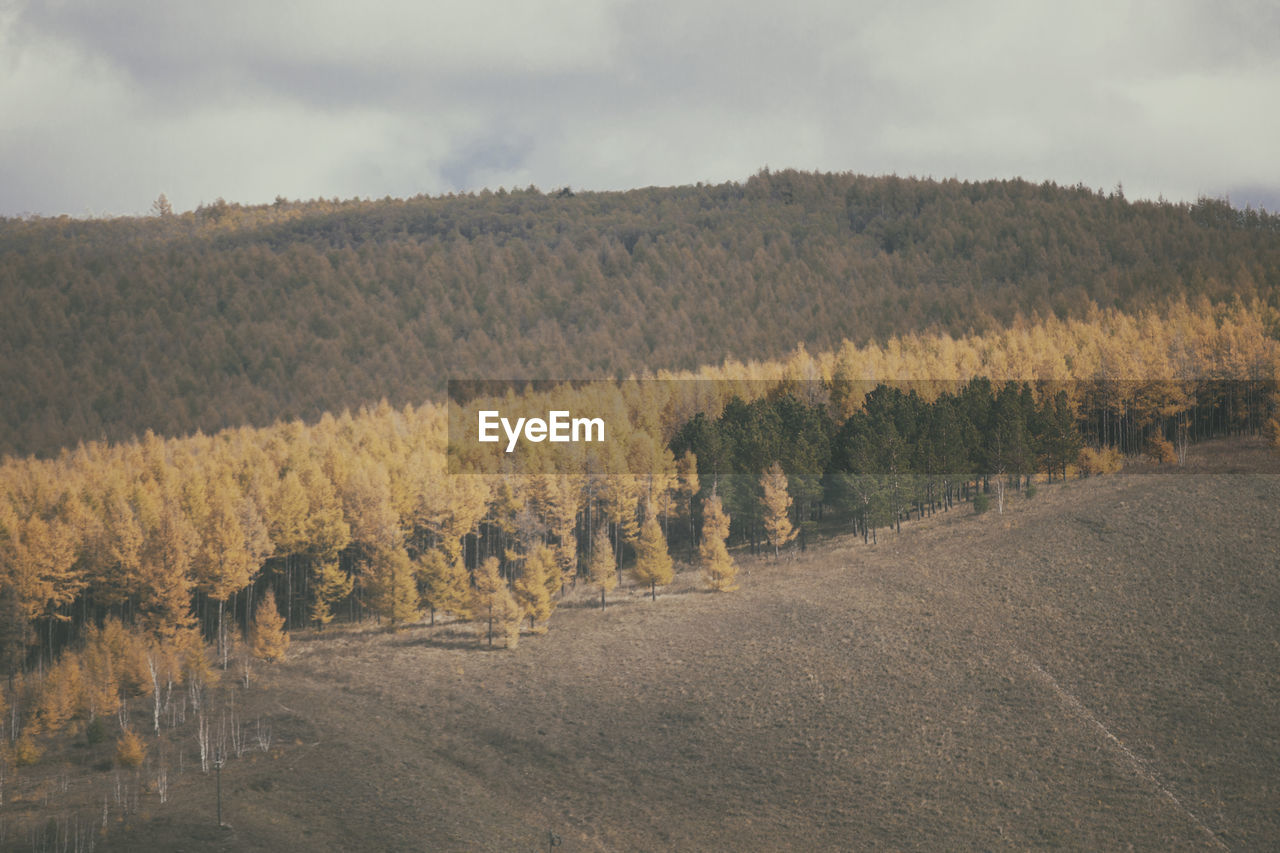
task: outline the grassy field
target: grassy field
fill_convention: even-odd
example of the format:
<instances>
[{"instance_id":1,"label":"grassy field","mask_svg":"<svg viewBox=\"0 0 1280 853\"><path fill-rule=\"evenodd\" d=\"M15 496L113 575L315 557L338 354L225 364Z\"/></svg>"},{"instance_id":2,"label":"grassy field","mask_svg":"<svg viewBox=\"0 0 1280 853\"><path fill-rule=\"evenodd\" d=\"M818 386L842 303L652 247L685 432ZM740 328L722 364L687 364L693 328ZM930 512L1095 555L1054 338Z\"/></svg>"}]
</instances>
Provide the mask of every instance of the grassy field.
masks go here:
<instances>
[{"instance_id":1,"label":"grassy field","mask_svg":"<svg viewBox=\"0 0 1280 853\"><path fill-rule=\"evenodd\" d=\"M1277 849L1280 841L1280 465L1260 445L1201 445L1182 472L1131 470L1116 476L1042 487L1033 499L1012 495L1003 514L972 515L967 507L880 536L878 546L840 537L780 561L743 559L742 589L729 595L703 592L691 571L651 603L638 590L620 589L602 614L589 590L572 591L556 610L548 636L526 637L514 652L479 649L471 626L414 627L394 633L337 631L295 638L288 663L261 668L254 686L238 698L243 720L267 719L274 744L228 763L222 775L225 828L214 827L214 781L187 757L162 806L147 780L131 814L95 843L100 850L546 850L553 832L562 850L1075 849Z\"/></svg>"}]
</instances>

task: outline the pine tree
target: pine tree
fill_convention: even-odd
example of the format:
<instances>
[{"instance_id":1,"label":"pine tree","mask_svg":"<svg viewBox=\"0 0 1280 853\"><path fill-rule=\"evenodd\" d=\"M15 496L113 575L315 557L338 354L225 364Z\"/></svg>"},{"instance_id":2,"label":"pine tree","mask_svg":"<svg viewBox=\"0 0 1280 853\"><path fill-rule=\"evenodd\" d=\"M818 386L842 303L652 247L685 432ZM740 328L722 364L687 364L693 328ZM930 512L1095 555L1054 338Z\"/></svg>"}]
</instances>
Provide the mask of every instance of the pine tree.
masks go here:
<instances>
[{"instance_id":1,"label":"pine tree","mask_svg":"<svg viewBox=\"0 0 1280 853\"><path fill-rule=\"evenodd\" d=\"M776 460L763 475L761 481L764 524L769 540L775 549L775 558L779 555L780 547L795 538L797 532L790 523L789 512L792 501L788 491L788 482L780 464Z\"/></svg>"},{"instance_id":2,"label":"pine tree","mask_svg":"<svg viewBox=\"0 0 1280 853\"><path fill-rule=\"evenodd\" d=\"M121 687L118 671L119 664L106 640L105 632L91 623L88 628L83 653L83 698L85 709L91 722L98 717L115 713L119 706Z\"/></svg>"},{"instance_id":3,"label":"pine tree","mask_svg":"<svg viewBox=\"0 0 1280 853\"><path fill-rule=\"evenodd\" d=\"M650 513L641 529L636 545L636 562L631 572L637 583L651 585L651 599L656 601L656 586L669 584L673 580L674 568L672 559L668 551L666 541L656 516Z\"/></svg>"},{"instance_id":4,"label":"pine tree","mask_svg":"<svg viewBox=\"0 0 1280 853\"><path fill-rule=\"evenodd\" d=\"M487 635L488 645L492 647L495 630L504 637L506 648L511 649L517 647L519 636L519 625L522 620L524 611L499 571L499 560L495 557L488 557L477 570L474 608L477 615L483 622L480 637Z\"/></svg>"},{"instance_id":5,"label":"pine tree","mask_svg":"<svg viewBox=\"0 0 1280 853\"><path fill-rule=\"evenodd\" d=\"M0 674L11 676L18 670L26 656L27 648L35 643L36 637L26 610L19 596L16 586L5 577L0 574ZM0 548L0 559L4 549Z\"/></svg>"},{"instance_id":6,"label":"pine tree","mask_svg":"<svg viewBox=\"0 0 1280 853\"><path fill-rule=\"evenodd\" d=\"M284 618L279 612L273 590L269 589L259 601L254 617L251 637L253 653L258 658L269 660L276 660L283 657L289 643L289 635L283 630Z\"/></svg>"},{"instance_id":7,"label":"pine tree","mask_svg":"<svg viewBox=\"0 0 1280 853\"><path fill-rule=\"evenodd\" d=\"M578 508L584 484L584 477L569 475L551 475L542 477L543 491L546 497L546 512L551 533L558 542L554 553L557 571L557 586L560 590L576 581L578 563L577 542L575 534Z\"/></svg>"},{"instance_id":8,"label":"pine tree","mask_svg":"<svg viewBox=\"0 0 1280 853\"><path fill-rule=\"evenodd\" d=\"M602 611L605 607L606 594L617 586L616 562L606 524L601 524L597 530L592 542L592 553L589 569L590 582L600 588Z\"/></svg>"},{"instance_id":9,"label":"pine tree","mask_svg":"<svg viewBox=\"0 0 1280 853\"><path fill-rule=\"evenodd\" d=\"M354 584L354 578L342 569L338 560L320 563L316 570L312 616L323 627L333 620L333 607L347 597L352 591Z\"/></svg>"},{"instance_id":10,"label":"pine tree","mask_svg":"<svg viewBox=\"0 0 1280 853\"><path fill-rule=\"evenodd\" d=\"M200 542L198 533L174 497L163 484L139 493L139 515L143 522L142 577L143 596L139 606L143 623L156 637L170 637L176 632L195 624L191 609L192 592L191 567Z\"/></svg>"},{"instance_id":11,"label":"pine tree","mask_svg":"<svg viewBox=\"0 0 1280 853\"><path fill-rule=\"evenodd\" d=\"M551 592L559 586L560 576L556 565L554 552L546 545L537 545L528 556L522 571L514 586L517 599L529 620L530 628L536 633L544 633L547 629L546 623L549 619L553 608Z\"/></svg>"},{"instance_id":12,"label":"pine tree","mask_svg":"<svg viewBox=\"0 0 1280 853\"><path fill-rule=\"evenodd\" d=\"M76 558L75 543L67 526L59 521L46 522L38 515L31 515L21 527L21 539L13 542L9 583L13 584L30 618L47 615L60 619L55 609L73 600L80 587L78 574L74 569Z\"/></svg>"},{"instance_id":13,"label":"pine tree","mask_svg":"<svg viewBox=\"0 0 1280 853\"><path fill-rule=\"evenodd\" d=\"M435 534L438 546L448 559L447 564L455 574L459 570L466 575L462 538L475 531L488 510L492 491L485 477L471 476L449 476L443 472L443 458L432 455L431 464L426 465L426 476L422 484L422 491L415 497L414 523ZM437 600L433 606L438 609L451 610L443 602ZM504 487L511 484L502 480Z\"/></svg>"},{"instance_id":14,"label":"pine tree","mask_svg":"<svg viewBox=\"0 0 1280 853\"><path fill-rule=\"evenodd\" d=\"M227 601L238 592L248 586L272 548L266 527L252 500L242 496L236 488L227 469L218 479L210 481L207 508L200 531L201 543L193 564L196 587L218 603L217 645L226 660L226 633L223 616Z\"/></svg>"},{"instance_id":15,"label":"pine tree","mask_svg":"<svg viewBox=\"0 0 1280 853\"><path fill-rule=\"evenodd\" d=\"M684 496L686 513L689 521L689 553L691 559L697 541L694 514L694 499L700 489L696 455L691 450L686 450L677 463L677 473L680 493Z\"/></svg>"},{"instance_id":16,"label":"pine tree","mask_svg":"<svg viewBox=\"0 0 1280 853\"><path fill-rule=\"evenodd\" d=\"M47 672L42 683L34 711L42 731L53 733L60 731L73 717L80 702L83 687L82 672L78 655L69 652L63 654Z\"/></svg>"},{"instance_id":17,"label":"pine tree","mask_svg":"<svg viewBox=\"0 0 1280 853\"><path fill-rule=\"evenodd\" d=\"M386 619L393 628L418 618L418 595L412 563L402 548L378 549L369 560L366 576L369 593L369 606L380 616Z\"/></svg>"},{"instance_id":18,"label":"pine tree","mask_svg":"<svg viewBox=\"0 0 1280 853\"><path fill-rule=\"evenodd\" d=\"M416 573L423 603L430 609L432 624L437 610L449 613L462 620L472 619L473 612L469 573L462 563L460 554L430 550L418 558Z\"/></svg>"},{"instance_id":19,"label":"pine tree","mask_svg":"<svg viewBox=\"0 0 1280 853\"><path fill-rule=\"evenodd\" d=\"M267 524L270 538L275 547L274 554L281 557L304 552L308 546L307 530L308 516L308 496L296 471L289 470L277 483L268 508Z\"/></svg>"},{"instance_id":20,"label":"pine tree","mask_svg":"<svg viewBox=\"0 0 1280 853\"><path fill-rule=\"evenodd\" d=\"M108 607L118 605L127 600L140 584L143 531L134 506L128 498L122 474L114 469L101 502L100 512L102 523L93 554L96 569L93 581L94 600Z\"/></svg>"},{"instance_id":21,"label":"pine tree","mask_svg":"<svg viewBox=\"0 0 1280 853\"><path fill-rule=\"evenodd\" d=\"M703 536L699 552L706 579L711 588L720 591L731 591L737 589L736 579L737 567L725 544L730 528L730 518L723 510L719 496L713 494L704 506Z\"/></svg>"},{"instance_id":22,"label":"pine tree","mask_svg":"<svg viewBox=\"0 0 1280 853\"><path fill-rule=\"evenodd\" d=\"M371 550L391 551L400 545L402 537L398 518L392 503L390 480L386 467L375 461L366 454L359 454L352 459L351 472L342 488L341 516L348 520L352 540Z\"/></svg>"}]
</instances>

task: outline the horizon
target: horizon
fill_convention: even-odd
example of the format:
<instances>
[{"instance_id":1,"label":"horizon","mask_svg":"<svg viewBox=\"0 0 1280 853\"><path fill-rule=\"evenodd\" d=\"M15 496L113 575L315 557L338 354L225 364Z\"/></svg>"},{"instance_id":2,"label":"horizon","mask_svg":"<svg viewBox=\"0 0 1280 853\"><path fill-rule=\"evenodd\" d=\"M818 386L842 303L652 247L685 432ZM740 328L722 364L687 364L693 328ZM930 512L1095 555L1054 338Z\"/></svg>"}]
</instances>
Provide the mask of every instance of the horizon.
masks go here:
<instances>
[{"instance_id":1,"label":"horizon","mask_svg":"<svg viewBox=\"0 0 1280 853\"><path fill-rule=\"evenodd\" d=\"M1272 203L1240 202L1229 194L1212 195L1202 194L1194 198L1145 197L1132 195L1121 181L1111 188L1090 186L1083 182L1065 183L1051 179L1036 181L1021 176L980 178L940 177L929 175L899 175L895 173L868 174L850 170L819 170L784 167L776 169L764 166L745 178L616 188L591 188L568 185L545 187L536 185L483 187L397 195L289 198L281 196L265 201L244 201L219 196L211 200L202 200L193 207L183 208L171 207L170 213L175 216L192 215L220 204L247 210L269 208L281 204L299 206L318 204L374 204L382 202L404 203L423 200L445 200L533 192L548 196L567 190L575 194L621 194L650 190L668 190L729 185L741 186L759 175L792 173L873 178L896 177L912 181L943 183L954 181L967 185L994 182L1022 182L1032 185L1050 184L1060 189L1082 188L1100 195L1120 193L1125 202L1190 206L1202 201L1224 202L1237 211L1253 210L1263 214L1280 215L1280 192ZM156 206L162 198L173 205L163 190L142 212L88 211L81 214L0 213L0 220L31 221L67 219L78 221L107 221L115 219L149 218L157 215Z\"/></svg>"}]
</instances>

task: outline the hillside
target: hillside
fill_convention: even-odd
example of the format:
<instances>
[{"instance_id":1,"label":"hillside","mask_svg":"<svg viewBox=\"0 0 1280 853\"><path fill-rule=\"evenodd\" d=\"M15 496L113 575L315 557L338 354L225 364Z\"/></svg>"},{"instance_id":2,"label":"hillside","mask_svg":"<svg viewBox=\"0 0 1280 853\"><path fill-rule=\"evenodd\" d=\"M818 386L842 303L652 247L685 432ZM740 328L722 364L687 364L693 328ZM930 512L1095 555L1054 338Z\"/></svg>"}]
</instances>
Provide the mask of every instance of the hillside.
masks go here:
<instances>
[{"instance_id":1,"label":"hillside","mask_svg":"<svg viewBox=\"0 0 1280 853\"><path fill-rule=\"evenodd\" d=\"M222 779L228 830L213 829L213 778L197 772L193 738L181 737L188 770L173 777L167 806L144 792L128 829L113 831L99 849L330 849L538 850L557 832L565 850L965 848L1172 849L1271 849L1280 842L1274 787L1280 637L1272 614L1280 592L1277 457L1254 443L1199 444L1180 472L1141 470L1047 487L1035 499L1012 502L1003 516L944 513L870 546L845 537L781 563L742 558L750 572L735 595L703 594L689 574L653 603L631 588L619 589L602 615L589 592L562 606L558 629L509 653L477 649L472 628L442 627L301 637L289 662L259 671L256 686L237 700L243 720L263 714L277 733L272 752L229 762ZM101 800L86 794L90 819L96 822Z\"/></svg>"},{"instance_id":2,"label":"hillside","mask_svg":"<svg viewBox=\"0 0 1280 853\"><path fill-rule=\"evenodd\" d=\"M123 439L151 429L164 436L336 412L386 398L396 406L440 397L447 377L585 377L721 363L726 358L777 358L801 343L821 350L930 328L955 335L1007 326L1018 316L1080 317L1094 305L1137 312L1174 299L1279 303L1280 233L1276 217L1205 200L1195 205L1129 202L1119 194L1014 181L971 183L764 171L743 183L608 193L518 191L408 200L288 202L251 209L221 202L185 214L114 220L0 220L0 453L51 454L82 439Z\"/></svg>"}]
</instances>

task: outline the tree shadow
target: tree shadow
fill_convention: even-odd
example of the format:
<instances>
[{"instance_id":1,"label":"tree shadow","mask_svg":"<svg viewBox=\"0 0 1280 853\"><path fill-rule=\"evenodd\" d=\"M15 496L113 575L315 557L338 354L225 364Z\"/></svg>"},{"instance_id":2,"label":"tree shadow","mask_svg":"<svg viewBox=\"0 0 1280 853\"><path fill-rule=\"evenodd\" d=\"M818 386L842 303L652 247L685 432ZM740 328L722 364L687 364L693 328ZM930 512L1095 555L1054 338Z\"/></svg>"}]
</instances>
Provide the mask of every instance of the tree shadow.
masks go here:
<instances>
[{"instance_id":1,"label":"tree shadow","mask_svg":"<svg viewBox=\"0 0 1280 853\"><path fill-rule=\"evenodd\" d=\"M485 636L478 636L480 622L464 623L467 627L450 625L432 627L428 626L418 626L419 630L413 635L401 635L389 640L388 645L397 648L431 648L478 651L504 651L505 647L501 637L495 632L494 645L490 647Z\"/></svg>"},{"instance_id":2,"label":"tree shadow","mask_svg":"<svg viewBox=\"0 0 1280 853\"><path fill-rule=\"evenodd\" d=\"M600 601L598 595L594 597L575 598L571 600L556 602L556 609L573 610L601 610ZM629 606L635 603L631 596L626 598L606 599L606 611L619 606Z\"/></svg>"}]
</instances>

